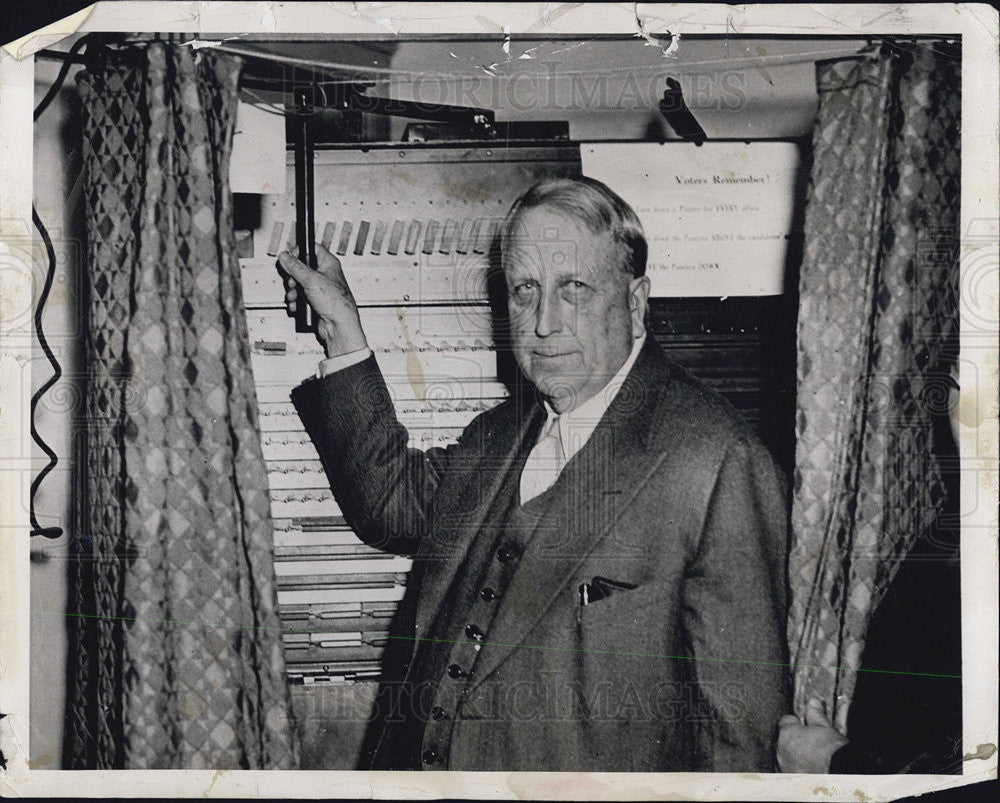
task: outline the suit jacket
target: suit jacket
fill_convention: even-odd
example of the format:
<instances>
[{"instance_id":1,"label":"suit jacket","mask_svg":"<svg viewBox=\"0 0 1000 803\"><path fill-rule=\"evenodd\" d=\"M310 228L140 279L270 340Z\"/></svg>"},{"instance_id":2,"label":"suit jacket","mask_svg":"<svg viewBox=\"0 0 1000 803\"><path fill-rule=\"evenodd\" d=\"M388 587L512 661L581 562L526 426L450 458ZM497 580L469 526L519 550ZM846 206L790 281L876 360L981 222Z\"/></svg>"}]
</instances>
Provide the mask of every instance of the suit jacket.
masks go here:
<instances>
[{"instance_id":1,"label":"suit jacket","mask_svg":"<svg viewBox=\"0 0 1000 803\"><path fill-rule=\"evenodd\" d=\"M463 694L464 703L451 715L447 745L436 745L447 768L464 770L661 771L774 771L773 746L777 719L790 708L784 628L787 517L783 476L767 451L731 405L668 359L650 337L594 435L564 469L539 529L547 534L530 542L501 600ZM364 362L294 389L292 399L318 450L343 513L362 539L385 549L415 556L414 576L397 618L392 646L404 681L414 640L426 633L457 572L525 435L543 413L537 401L517 394L471 421L456 445L424 451L406 449L407 433L395 417L389 393L372 357ZM630 586L582 606L579 587L599 576ZM376 713L374 744L383 746L373 765L390 768L393 724Z\"/></svg>"}]
</instances>

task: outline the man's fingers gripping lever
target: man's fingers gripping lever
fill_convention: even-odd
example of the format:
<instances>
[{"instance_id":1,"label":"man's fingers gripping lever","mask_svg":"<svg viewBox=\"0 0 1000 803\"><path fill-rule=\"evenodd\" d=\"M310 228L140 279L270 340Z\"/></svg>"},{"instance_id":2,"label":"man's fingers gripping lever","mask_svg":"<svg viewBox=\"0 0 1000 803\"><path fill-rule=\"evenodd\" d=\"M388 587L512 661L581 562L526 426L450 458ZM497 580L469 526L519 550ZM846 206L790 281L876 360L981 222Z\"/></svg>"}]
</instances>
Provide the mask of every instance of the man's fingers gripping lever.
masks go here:
<instances>
[{"instance_id":1,"label":"man's fingers gripping lever","mask_svg":"<svg viewBox=\"0 0 1000 803\"><path fill-rule=\"evenodd\" d=\"M318 270L312 270L288 251L282 252L278 258L279 265L290 276L285 298L288 311L294 314L302 292L318 318L317 332L324 345L328 358L367 348L367 343L361 324L356 302L345 277L340 260L321 245L316 246Z\"/></svg>"}]
</instances>

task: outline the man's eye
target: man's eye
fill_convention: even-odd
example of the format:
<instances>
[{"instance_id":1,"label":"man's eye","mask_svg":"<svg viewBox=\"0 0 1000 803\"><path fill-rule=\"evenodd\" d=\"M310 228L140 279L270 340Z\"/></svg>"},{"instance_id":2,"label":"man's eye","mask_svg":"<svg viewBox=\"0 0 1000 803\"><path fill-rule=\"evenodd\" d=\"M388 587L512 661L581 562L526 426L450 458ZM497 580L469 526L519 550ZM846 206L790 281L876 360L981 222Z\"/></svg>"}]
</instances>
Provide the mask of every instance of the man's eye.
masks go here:
<instances>
[{"instance_id":1,"label":"man's eye","mask_svg":"<svg viewBox=\"0 0 1000 803\"><path fill-rule=\"evenodd\" d=\"M580 295L587 291L590 287L585 283L578 280L569 280L563 286L564 290L573 296Z\"/></svg>"},{"instance_id":2,"label":"man's eye","mask_svg":"<svg viewBox=\"0 0 1000 803\"><path fill-rule=\"evenodd\" d=\"M524 300L530 297L536 288L536 284L533 282L527 282L516 285L513 289L514 297L520 300Z\"/></svg>"}]
</instances>

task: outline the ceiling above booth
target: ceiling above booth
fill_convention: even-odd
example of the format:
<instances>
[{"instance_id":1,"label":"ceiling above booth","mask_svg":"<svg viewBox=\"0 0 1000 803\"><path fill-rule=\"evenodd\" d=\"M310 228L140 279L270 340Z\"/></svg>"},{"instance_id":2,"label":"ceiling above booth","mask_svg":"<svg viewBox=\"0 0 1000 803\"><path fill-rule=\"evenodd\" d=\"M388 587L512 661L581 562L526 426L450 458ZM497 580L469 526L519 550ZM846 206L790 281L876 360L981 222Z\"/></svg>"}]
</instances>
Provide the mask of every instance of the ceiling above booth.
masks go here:
<instances>
[{"instance_id":1,"label":"ceiling above booth","mask_svg":"<svg viewBox=\"0 0 1000 803\"><path fill-rule=\"evenodd\" d=\"M638 38L543 39L493 36L426 40L347 41L312 37L227 40L221 48L247 56L249 72L261 64L279 65L282 77L300 81L307 75L331 84L363 82L368 96L419 103L430 107L443 105L485 108L494 112L498 122L563 120L569 123L571 139L667 140L676 137L657 109L669 76L680 83L685 101L710 138L798 138L810 132L816 105L815 61L859 52L867 44L863 39L782 37L693 37L652 43ZM400 136L404 122L394 121L393 138Z\"/></svg>"}]
</instances>

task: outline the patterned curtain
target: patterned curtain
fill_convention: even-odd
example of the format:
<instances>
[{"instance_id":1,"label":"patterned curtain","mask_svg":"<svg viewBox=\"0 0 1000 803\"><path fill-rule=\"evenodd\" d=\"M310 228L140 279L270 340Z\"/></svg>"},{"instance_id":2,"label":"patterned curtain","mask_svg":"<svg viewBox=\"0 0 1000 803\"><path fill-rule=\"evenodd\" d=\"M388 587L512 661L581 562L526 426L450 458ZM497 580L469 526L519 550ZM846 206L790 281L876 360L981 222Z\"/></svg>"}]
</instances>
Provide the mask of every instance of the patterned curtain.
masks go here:
<instances>
[{"instance_id":1,"label":"patterned curtain","mask_svg":"<svg viewBox=\"0 0 1000 803\"><path fill-rule=\"evenodd\" d=\"M262 457L228 181L241 61L224 55L156 42L126 56L109 54L102 68L81 74L87 213L89 286L86 509L76 547L73 618L77 626L71 653L66 767L75 768L294 768L296 761L276 604L268 484Z\"/></svg>"},{"instance_id":2,"label":"patterned curtain","mask_svg":"<svg viewBox=\"0 0 1000 803\"><path fill-rule=\"evenodd\" d=\"M821 699L843 733L870 618L913 541L932 526L944 496L940 470L931 452L931 413L941 409L943 342L957 331L959 191L960 72L958 62L937 58L929 43L910 52L818 65L819 110L813 137L813 162L805 223L805 249L800 281L797 438L792 517L789 641L795 668L795 709L801 717L809 696Z\"/></svg>"}]
</instances>

